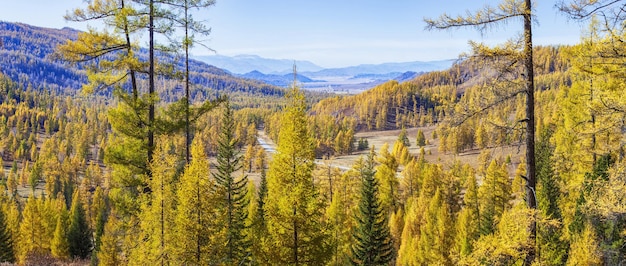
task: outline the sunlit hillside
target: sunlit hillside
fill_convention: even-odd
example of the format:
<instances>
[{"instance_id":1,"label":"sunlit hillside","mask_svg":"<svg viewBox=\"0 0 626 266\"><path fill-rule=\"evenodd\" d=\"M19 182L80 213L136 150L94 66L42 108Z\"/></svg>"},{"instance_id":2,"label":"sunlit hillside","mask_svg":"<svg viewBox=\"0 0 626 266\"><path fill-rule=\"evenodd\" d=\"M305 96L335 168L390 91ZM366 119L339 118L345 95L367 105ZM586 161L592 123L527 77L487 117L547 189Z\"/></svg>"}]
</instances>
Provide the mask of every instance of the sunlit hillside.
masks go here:
<instances>
[{"instance_id":1,"label":"sunlit hillside","mask_svg":"<svg viewBox=\"0 0 626 266\"><path fill-rule=\"evenodd\" d=\"M621 265L626 259L625 237L626 227L626 99L622 90L626 84L623 1L559 1L559 12L588 26L579 43L567 45L533 45L533 29L539 27L533 1L507 1L456 17L446 15L423 21L428 31L463 28L498 30L502 22L517 26L523 34L497 46L471 42L468 50L448 69L419 74L403 70L404 78L387 82L353 95L307 91L295 65L292 81L283 74L274 76L287 89L246 78L189 58L190 49L213 36L205 22L192 16L216 4L212 1L148 1L100 0L82 2L64 18L71 23L90 22L101 26L84 31L43 28L20 23L0 22L0 226L0 264L5 265ZM267 50L289 50L291 43L283 39L285 46L261 47ZM333 45L310 46L320 47L319 58ZM363 45L378 47L387 42L374 42ZM396 47L407 45L390 40Z\"/></svg>"}]
</instances>

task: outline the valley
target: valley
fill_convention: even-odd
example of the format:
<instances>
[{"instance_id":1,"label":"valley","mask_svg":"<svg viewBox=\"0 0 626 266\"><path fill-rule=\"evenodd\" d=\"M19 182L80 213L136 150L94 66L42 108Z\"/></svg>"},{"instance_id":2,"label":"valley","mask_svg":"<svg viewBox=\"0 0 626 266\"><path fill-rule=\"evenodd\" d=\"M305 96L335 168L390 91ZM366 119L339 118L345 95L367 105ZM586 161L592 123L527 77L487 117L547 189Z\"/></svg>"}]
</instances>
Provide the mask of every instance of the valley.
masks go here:
<instances>
[{"instance_id":1,"label":"valley","mask_svg":"<svg viewBox=\"0 0 626 266\"><path fill-rule=\"evenodd\" d=\"M425 62L388 63L378 64L367 64L337 68L324 68L308 61L304 61L281 59L270 59L252 55L227 56L219 55L211 56L197 56L193 58L224 69L238 76L262 81L276 86L285 87L291 86L294 80L293 71L294 63L297 68L299 86L307 90L339 94L356 94L391 80L395 80L401 82L408 81L423 73L442 70L449 68L455 60L445 60Z\"/></svg>"},{"instance_id":2,"label":"valley","mask_svg":"<svg viewBox=\"0 0 626 266\"><path fill-rule=\"evenodd\" d=\"M51 28L0 20L0 265L525 265L619 265L626 261L626 102L622 88L626 87L626 33L623 29L626 1L567 1L557 4L558 12L589 26L575 43L540 44L546 28L534 20L546 15L532 0L511 0L456 16L435 10L443 5L415 6L415 2L363 2L357 6L335 1L302 2L296 5L267 1L234 5L230 2L171 0L166 1L86 0L64 14L65 27ZM463 33L441 35L435 31L468 27L498 31L503 22L508 41L496 45L472 40L457 60L442 50L453 50ZM234 39L224 54L210 48L213 40ZM431 34L411 40L416 28L414 18ZM411 54L425 51L432 60L417 61ZM204 16L215 16L216 30ZM261 54L277 58L301 57L307 60L265 58ZM192 56L199 50L216 55ZM513 28L522 32L509 40ZM231 17L236 23L216 22ZM316 60L335 66L323 68ZM459 8L475 2L461 1ZM84 30L70 28L79 23Z\"/></svg>"}]
</instances>

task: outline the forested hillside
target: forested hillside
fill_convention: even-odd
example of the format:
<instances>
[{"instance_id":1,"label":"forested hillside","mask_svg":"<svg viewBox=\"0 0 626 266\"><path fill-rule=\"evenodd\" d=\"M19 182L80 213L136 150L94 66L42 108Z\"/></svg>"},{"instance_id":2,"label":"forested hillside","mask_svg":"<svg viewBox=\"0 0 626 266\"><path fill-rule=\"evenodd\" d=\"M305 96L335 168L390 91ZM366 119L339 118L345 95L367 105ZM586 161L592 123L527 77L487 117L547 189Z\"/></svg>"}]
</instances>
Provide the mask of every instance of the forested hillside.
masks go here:
<instances>
[{"instance_id":1,"label":"forested hillside","mask_svg":"<svg viewBox=\"0 0 626 266\"><path fill-rule=\"evenodd\" d=\"M626 119L624 35L620 17L609 17L626 7L621 0L597 7L598 1L560 7L575 20L602 9L604 16L592 18L580 43L574 45L533 47L529 30L521 39L493 47L471 42L472 50L448 70L428 73L407 82L389 82L358 95L329 97L302 92L295 81L289 91L235 78L182 56L193 43L191 36L181 34L180 27L201 34L203 29L187 14L188 8L208 8L214 1L123 1L88 1L68 16L71 21L102 20L111 31L52 30L2 22L3 53L13 57L0 78L0 260L19 265L559 265L620 265L626 261L626 162ZM528 27L532 21L530 1L504 1L495 15L490 8L458 18L444 17L426 21L433 29L498 22L483 12L505 19L520 17ZM358 132L398 129L394 144L375 147L355 137ZM138 47L138 35L166 34L180 42L167 52L154 45ZM332 166L332 159L355 153L360 155L349 169ZM260 145L259 131L274 139L277 148ZM475 162L462 161L459 153L472 154ZM435 153L450 155L451 160L432 159ZM493 150L512 151L507 156L496 156ZM167 22L179 28L168 33ZM410 147L420 146L419 152L410 152ZM84 93L73 93L81 86Z\"/></svg>"},{"instance_id":2,"label":"forested hillside","mask_svg":"<svg viewBox=\"0 0 626 266\"><path fill-rule=\"evenodd\" d=\"M83 63L75 66L68 64L54 55L57 46L64 43L68 40L76 40L80 32L70 28L56 29L42 28L18 23L0 22L0 72L16 82L24 84L30 84L37 89L43 88L66 92L71 94L80 89L87 79ZM284 95L284 90L280 88L258 82L253 80L238 78L220 69L195 60L190 60L191 81L201 87L192 94L195 100L202 101L212 95L222 93L255 95L259 97L269 96L278 97ZM181 97L181 94L171 99L167 98L175 93L176 85L166 83L163 89L169 92L162 95L167 101L173 101ZM183 61L178 54L171 55L161 55L164 62L173 62L178 67L183 67ZM147 60L147 52L145 48L139 51L140 60Z\"/></svg>"}]
</instances>

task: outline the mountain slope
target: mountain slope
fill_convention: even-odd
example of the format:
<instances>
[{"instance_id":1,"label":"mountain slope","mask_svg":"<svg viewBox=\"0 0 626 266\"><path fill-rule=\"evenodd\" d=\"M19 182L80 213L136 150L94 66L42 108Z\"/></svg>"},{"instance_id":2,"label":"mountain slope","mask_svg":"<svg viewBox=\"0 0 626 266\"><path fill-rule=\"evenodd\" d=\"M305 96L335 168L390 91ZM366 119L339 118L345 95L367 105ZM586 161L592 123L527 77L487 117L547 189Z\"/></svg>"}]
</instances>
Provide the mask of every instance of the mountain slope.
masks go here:
<instances>
[{"instance_id":1,"label":"mountain slope","mask_svg":"<svg viewBox=\"0 0 626 266\"><path fill-rule=\"evenodd\" d=\"M37 27L25 24L0 22L0 71L11 79L20 83L30 83L37 88L45 85L46 89L60 90L71 93L79 89L87 80L84 71L79 67L70 66L54 60L50 57L56 46L70 39L75 39L79 31L70 28L54 29ZM194 83L218 92L242 92L248 94L274 95L279 96L285 93L283 89L257 81L236 77L223 70L199 61L192 60L190 65L191 71L191 79ZM162 58L162 61L173 61L173 58ZM182 70L182 63L178 59L179 65ZM142 49L142 54L146 51Z\"/></svg>"},{"instance_id":2,"label":"mountain slope","mask_svg":"<svg viewBox=\"0 0 626 266\"><path fill-rule=\"evenodd\" d=\"M50 29L35 27L19 23L14 23L0 22L0 71L13 80L22 83L30 83L36 86L46 84L49 89L59 89L64 87L78 89L86 80L84 73L80 70L75 68L69 68L60 62L56 62L48 58L58 44L65 42L66 40L76 38L78 31L69 28L59 29Z\"/></svg>"},{"instance_id":3,"label":"mountain slope","mask_svg":"<svg viewBox=\"0 0 626 266\"><path fill-rule=\"evenodd\" d=\"M484 84L485 77L493 76L493 69L466 60L457 63L448 69L421 74L407 72L399 76L394 80L386 82L356 95L339 96L322 100L312 108L312 113L322 116L332 117L338 121L342 121L346 118L355 119L357 130L378 130L397 129L403 127L421 126L434 124L455 112L455 105L467 91L478 88L480 84ZM538 91L554 89L562 85L571 83L567 70L569 66L567 60L563 60L560 55L561 50L557 47L536 47L534 52L535 56L535 85ZM473 93L479 98L482 93ZM402 83L406 78L411 80Z\"/></svg>"}]
</instances>

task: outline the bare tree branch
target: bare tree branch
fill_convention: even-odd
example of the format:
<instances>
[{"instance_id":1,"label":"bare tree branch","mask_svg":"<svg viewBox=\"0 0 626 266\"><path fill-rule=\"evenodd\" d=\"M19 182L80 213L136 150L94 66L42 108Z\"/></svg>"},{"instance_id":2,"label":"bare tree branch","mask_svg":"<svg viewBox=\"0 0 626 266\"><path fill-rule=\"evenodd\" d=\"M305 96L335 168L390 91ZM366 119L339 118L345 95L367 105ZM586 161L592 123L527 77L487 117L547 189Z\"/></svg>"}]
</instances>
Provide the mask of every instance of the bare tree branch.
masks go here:
<instances>
[{"instance_id":1,"label":"bare tree branch","mask_svg":"<svg viewBox=\"0 0 626 266\"><path fill-rule=\"evenodd\" d=\"M444 13L443 15L436 19L425 18L426 25L425 29L429 30L438 29L447 29L471 26L481 32L484 32L488 29L502 23L507 23L509 19L523 16L526 12L524 3L520 1L507 0L500 4L495 8L491 6L485 6L484 8L473 13L468 11L465 15L461 15L454 17Z\"/></svg>"}]
</instances>

